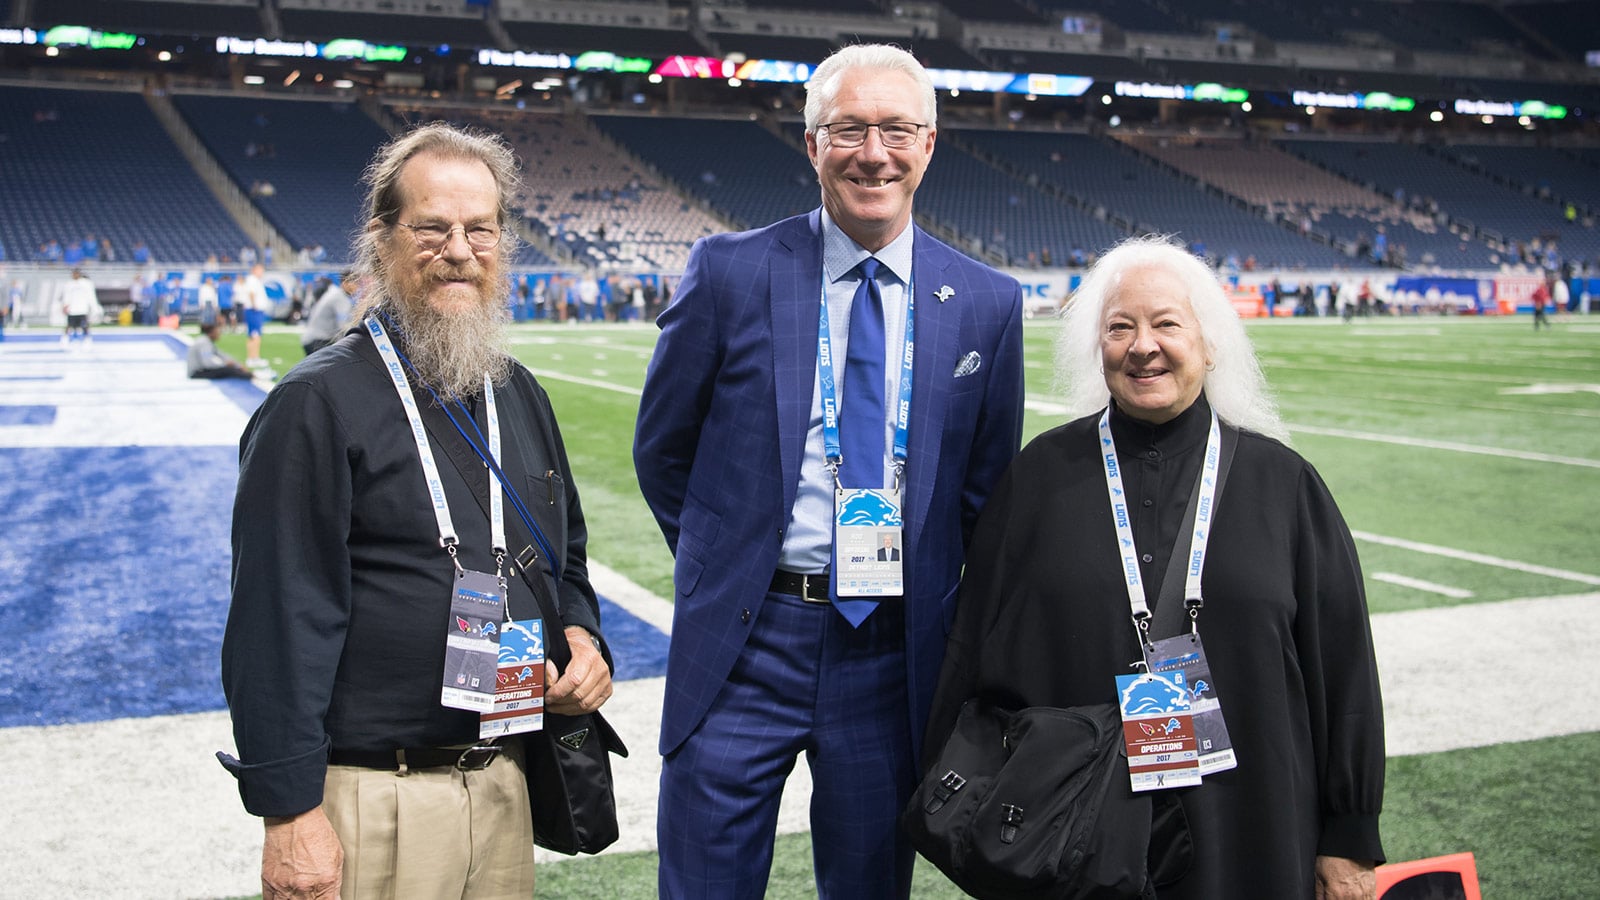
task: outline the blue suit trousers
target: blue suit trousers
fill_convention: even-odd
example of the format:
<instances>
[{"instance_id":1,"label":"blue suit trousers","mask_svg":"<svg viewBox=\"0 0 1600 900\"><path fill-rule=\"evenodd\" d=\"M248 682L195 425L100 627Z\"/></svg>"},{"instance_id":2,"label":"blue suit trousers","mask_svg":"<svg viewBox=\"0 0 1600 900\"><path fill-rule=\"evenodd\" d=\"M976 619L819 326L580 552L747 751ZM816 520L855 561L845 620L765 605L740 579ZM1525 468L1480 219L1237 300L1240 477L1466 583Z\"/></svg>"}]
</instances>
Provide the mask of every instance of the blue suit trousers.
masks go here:
<instances>
[{"instance_id":1,"label":"blue suit trousers","mask_svg":"<svg viewBox=\"0 0 1600 900\"><path fill-rule=\"evenodd\" d=\"M909 897L913 853L896 822L915 784L905 682L904 615L899 600L887 601L857 629L830 605L809 603L788 594L768 594L735 666L699 728L663 761L658 827L660 857L659 886L661 898L762 898L766 890L782 788L801 751L806 755L813 781L810 815L818 896L827 900Z\"/></svg>"}]
</instances>

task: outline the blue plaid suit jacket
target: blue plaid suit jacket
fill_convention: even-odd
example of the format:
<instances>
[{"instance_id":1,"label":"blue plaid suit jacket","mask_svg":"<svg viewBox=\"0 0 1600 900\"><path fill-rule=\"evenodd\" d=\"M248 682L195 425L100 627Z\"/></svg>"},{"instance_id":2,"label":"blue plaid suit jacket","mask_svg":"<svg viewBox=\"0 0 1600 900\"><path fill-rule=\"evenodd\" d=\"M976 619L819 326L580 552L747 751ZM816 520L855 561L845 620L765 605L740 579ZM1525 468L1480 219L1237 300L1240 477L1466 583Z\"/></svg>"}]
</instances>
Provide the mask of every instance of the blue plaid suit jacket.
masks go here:
<instances>
[{"instance_id":1,"label":"blue plaid suit jacket","mask_svg":"<svg viewBox=\"0 0 1600 900\"><path fill-rule=\"evenodd\" d=\"M822 266L820 210L753 231L705 238L696 243L677 293L657 322L663 331L648 370L635 436L634 458L641 489L675 557L675 607L659 750L670 754L696 728L730 672L766 596L797 490L814 385ZM905 493L906 638L909 724L918 752L953 613L966 542L989 491L1020 447L1023 402L1021 296L1017 281L960 254L918 229L914 241L916 348ZM982 358L976 371L956 376L961 361L975 350Z\"/></svg>"}]
</instances>

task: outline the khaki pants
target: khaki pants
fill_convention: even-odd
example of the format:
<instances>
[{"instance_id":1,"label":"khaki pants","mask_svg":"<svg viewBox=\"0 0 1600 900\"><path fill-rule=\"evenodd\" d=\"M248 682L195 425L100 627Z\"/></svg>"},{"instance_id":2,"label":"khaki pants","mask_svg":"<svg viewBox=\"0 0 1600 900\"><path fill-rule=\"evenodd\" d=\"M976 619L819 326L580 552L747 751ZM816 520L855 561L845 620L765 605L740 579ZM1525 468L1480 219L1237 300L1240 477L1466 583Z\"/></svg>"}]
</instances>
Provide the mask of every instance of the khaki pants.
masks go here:
<instances>
[{"instance_id":1,"label":"khaki pants","mask_svg":"<svg viewBox=\"0 0 1600 900\"><path fill-rule=\"evenodd\" d=\"M346 900L436 900L459 897L465 900L530 900L534 887L534 844L520 740L511 740L500 757L484 771L461 771L453 768L413 769L403 776L395 772L347 766L329 766L325 784L324 809L341 841L345 855L341 896Z\"/></svg>"}]
</instances>

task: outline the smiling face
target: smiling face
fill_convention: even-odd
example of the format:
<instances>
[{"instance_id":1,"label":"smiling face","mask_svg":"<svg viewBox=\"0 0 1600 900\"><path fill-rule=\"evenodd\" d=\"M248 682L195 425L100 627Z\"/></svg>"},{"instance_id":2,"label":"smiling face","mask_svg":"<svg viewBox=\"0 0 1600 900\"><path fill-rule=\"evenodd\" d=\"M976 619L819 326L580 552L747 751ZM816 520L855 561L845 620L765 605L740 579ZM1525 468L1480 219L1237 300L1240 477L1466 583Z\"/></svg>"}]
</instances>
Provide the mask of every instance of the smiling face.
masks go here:
<instances>
[{"instance_id":1,"label":"smiling face","mask_svg":"<svg viewBox=\"0 0 1600 900\"><path fill-rule=\"evenodd\" d=\"M807 151L821 185L823 204L832 219L850 238L867 250L877 252L897 237L911 221L912 200L933 152L936 130L930 127L919 132L918 138L909 149L885 148L878 128L869 129L865 142L860 147L844 148L834 145L824 127L806 135ZM919 87L911 76L891 69L855 68L841 72L831 102L822 108L818 123L922 123L926 121Z\"/></svg>"},{"instance_id":2,"label":"smiling face","mask_svg":"<svg viewBox=\"0 0 1600 900\"><path fill-rule=\"evenodd\" d=\"M1165 269L1147 266L1128 271L1107 302L1101 317L1100 347L1106 384L1119 409L1131 417L1154 424L1167 422L1191 406L1202 391L1206 370L1211 361L1183 281Z\"/></svg>"},{"instance_id":3,"label":"smiling face","mask_svg":"<svg viewBox=\"0 0 1600 900\"><path fill-rule=\"evenodd\" d=\"M452 230L443 247L429 252L418 247L410 229L392 224L385 251L389 294L409 306L424 305L441 317L477 309L494 302L499 269L498 249L477 253L467 244L466 231L479 224L498 224L498 188L489 168L480 161L420 154L407 162L397 180L398 195L403 198L396 221L414 226L433 224Z\"/></svg>"}]
</instances>

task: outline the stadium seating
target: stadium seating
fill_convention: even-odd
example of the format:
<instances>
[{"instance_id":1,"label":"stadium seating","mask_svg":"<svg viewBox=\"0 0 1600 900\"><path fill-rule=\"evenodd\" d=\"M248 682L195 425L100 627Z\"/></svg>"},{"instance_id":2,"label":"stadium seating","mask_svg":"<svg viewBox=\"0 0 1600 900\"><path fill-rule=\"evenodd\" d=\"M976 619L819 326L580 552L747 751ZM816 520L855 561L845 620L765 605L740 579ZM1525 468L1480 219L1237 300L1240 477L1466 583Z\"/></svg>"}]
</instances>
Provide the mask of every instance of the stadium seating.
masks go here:
<instances>
[{"instance_id":1,"label":"stadium seating","mask_svg":"<svg viewBox=\"0 0 1600 900\"><path fill-rule=\"evenodd\" d=\"M1506 7L1506 15L1521 22L1567 55L1567 62L1581 62L1587 52L1597 49L1595 35L1600 34L1600 5L1580 2L1551 2L1522 3Z\"/></svg>"},{"instance_id":2,"label":"stadium seating","mask_svg":"<svg viewBox=\"0 0 1600 900\"><path fill-rule=\"evenodd\" d=\"M673 55L707 55L710 51L687 30L630 27L626 28L558 23L524 22L507 19L502 24L518 48L532 51L579 53L591 50L603 49L614 53L661 58Z\"/></svg>"},{"instance_id":3,"label":"stadium seating","mask_svg":"<svg viewBox=\"0 0 1600 900\"><path fill-rule=\"evenodd\" d=\"M1321 141L1296 139L1282 142L1291 151L1411 205L1437 206L1440 212L1459 224L1479 229L1490 242L1500 244L1502 252L1518 242L1555 239L1565 253L1590 258L1600 251L1600 238L1592 228L1563 220L1561 207L1532 194L1496 183L1488 177L1469 171L1445 156L1402 143L1370 141Z\"/></svg>"},{"instance_id":4,"label":"stadium seating","mask_svg":"<svg viewBox=\"0 0 1600 900\"><path fill-rule=\"evenodd\" d=\"M1158 33L1185 33L1191 30L1189 23L1158 5L1158 0L1051 0L1038 4L1057 17L1067 14L1091 13L1113 24L1123 31Z\"/></svg>"},{"instance_id":5,"label":"stadium seating","mask_svg":"<svg viewBox=\"0 0 1600 900\"><path fill-rule=\"evenodd\" d=\"M253 201L265 216L296 248L321 245L332 263L344 261L359 216L361 193L360 176L377 147L389 138L387 132L351 104L239 96L183 95L173 97L178 110L240 189L255 195ZM271 195L263 195L260 185L272 185Z\"/></svg>"},{"instance_id":6,"label":"stadium seating","mask_svg":"<svg viewBox=\"0 0 1600 900\"><path fill-rule=\"evenodd\" d=\"M597 115L592 119L601 132L650 165L685 192L697 196L742 228L756 227L815 208L819 197L815 174L804 154L757 122L744 119L670 118Z\"/></svg>"},{"instance_id":7,"label":"stadium seating","mask_svg":"<svg viewBox=\"0 0 1600 900\"><path fill-rule=\"evenodd\" d=\"M1234 253L1242 258L1253 255L1261 265L1304 266L1352 266L1352 259L1335 249L1315 243L1248 211L1187 179L1152 165L1129 150L1119 150L1113 143L1084 134L970 130L959 132L961 141L1021 177L1033 179L1129 225L1133 230L1171 232L1219 257Z\"/></svg>"},{"instance_id":8,"label":"stadium seating","mask_svg":"<svg viewBox=\"0 0 1600 900\"><path fill-rule=\"evenodd\" d=\"M202 4L145 0L52 0L41 2L35 1L30 6L29 20L35 25L46 27L60 24L91 25L99 29L128 31L136 34L207 35L241 35L262 33L264 25L256 4L240 5ZM5 15L0 13L0 23L5 22Z\"/></svg>"},{"instance_id":9,"label":"stadium seating","mask_svg":"<svg viewBox=\"0 0 1600 900\"><path fill-rule=\"evenodd\" d=\"M1068 264L1074 250L1096 254L1125 236L1124 232L1016 176L1001 171L971 155L960 144L971 132L941 131L941 139L916 198L916 212L958 232L965 238L963 250L995 253L1011 265Z\"/></svg>"},{"instance_id":10,"label":"stadium seating","mask_svg":"<svg viewBox=\"0 0 1600 900\"><path fill-rule=\"evenodd\" d=\"M146 242L154 259L165 261L200 261L210 253L235 252L249 241L194 172L158 122L141 94L0 86L0 133L6 137L0 157L0 179L5 199L0 214L0 238L12 259L28 260L45 241L82 241L87 234L109 238L118 260L130 260L135 242Z\"/></svg>"},{"instance_id":11,"label":"stadium seating","mask_svg":"<svg viewBox=\"0 0 1600 900\"><path fill-rule=\"evenodd\" d=\"M1468 168L1479 168L1519 189L1529 189L1562 202L1570 202L1581 208L1600 211L1600 169L1561 148L1544 146L1489 144L1452 144L1440 148L1443 153Z\"/></svg>"},{"instance_id":12,"label":"stadium seating","mask_svg":"<svg viewBox=\"0 0 1600 900\"><path fill-rule=\"evenodd\" d=\"M508 110L463 109L447 111L449 120L502 133L522 160L524 189L517 201L532 227L554 242L566 246L580 262L589 267L680 271L694 240L726 229L711 215L686 203L654 175L616 150L582 117L526 114ZM429 109L425 118L438 117L439 110Z\"/></svg>"},{"instance_id":13,"label":"stadium seating","mask_svg":"<svg viewBox=\"0 0 1600 900\"><path fill-rule=\"evenodd\" d=\"M371 14L281 7L277 12L285 39L322 41L355 36L374 42L426 47L448 44L470 47L494 47L495 43L483 19L446 16L429 16L398 14L393 12Z\"/></svg>"}]
</instances>

